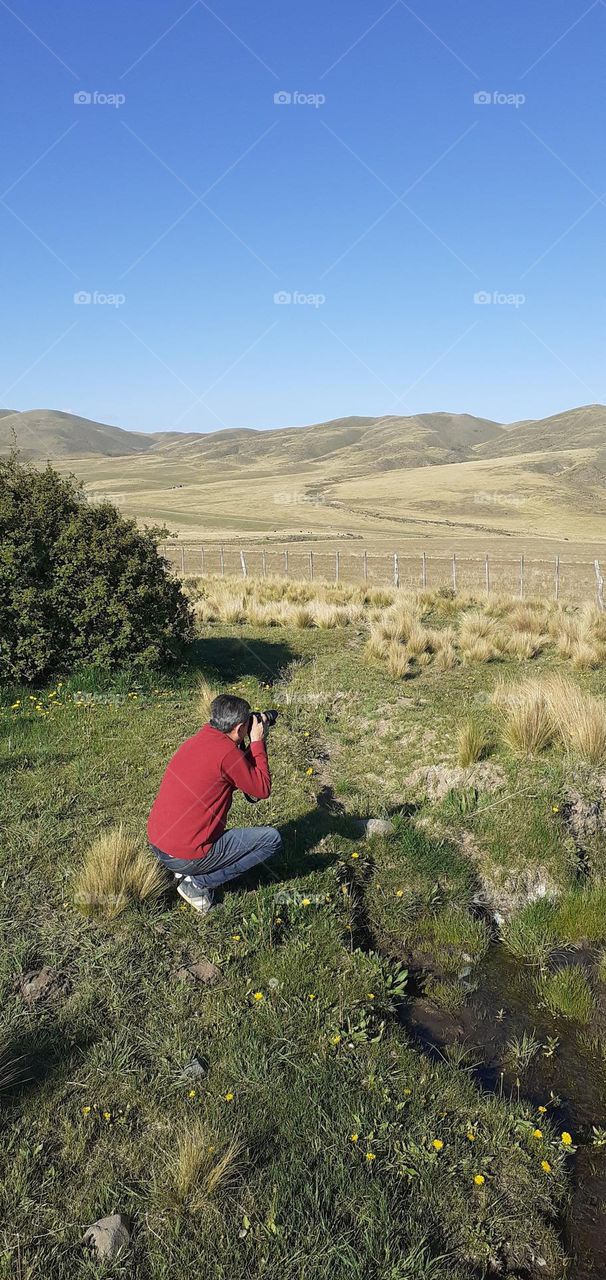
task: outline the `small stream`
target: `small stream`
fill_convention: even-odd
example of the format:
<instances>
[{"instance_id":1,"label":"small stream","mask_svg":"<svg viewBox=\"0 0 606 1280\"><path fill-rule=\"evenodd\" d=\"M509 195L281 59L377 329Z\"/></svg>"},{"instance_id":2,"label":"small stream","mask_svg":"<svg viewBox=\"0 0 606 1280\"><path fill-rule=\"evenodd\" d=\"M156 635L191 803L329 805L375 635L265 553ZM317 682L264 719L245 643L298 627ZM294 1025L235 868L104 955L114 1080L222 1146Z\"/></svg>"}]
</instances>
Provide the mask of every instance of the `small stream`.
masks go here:
<instances>
[{"instance_id":1,"label":"small stream","mask_svg":"<svg viewBox=\"0 0 606 1280\"><path fill-rule=\"evenodd\" d=\"M606 1149L592 1144L592 1126L606 1126L606 1065L601 1056L579 1043L577 1026L565 1020L555 1020L538 1002L533 987L532 972L510 956L501 945L494 943L473 982L464 1007L454 1015L442 1010L422 995L420 988L401 1009L402 1022L427 1052L442 1055L449 1045L462 1042L470 1053L470 1061L477 1064L474 1074L480 1087L536 1106L549 1104L549 1117L559 1130L572 1133L577 1150L573 1160L573 1192L571 1208L562 1227L565 1247L572 1259L569 1280L587 1280L606 1275ZM542 1044L523 1072L507 1063L509 1042L525 1033ZM592 1035L605 1029L604 1011L599 1011L589 1030ZM586 958L575 951L574 960Z\"/></svg>"}]
</instances>

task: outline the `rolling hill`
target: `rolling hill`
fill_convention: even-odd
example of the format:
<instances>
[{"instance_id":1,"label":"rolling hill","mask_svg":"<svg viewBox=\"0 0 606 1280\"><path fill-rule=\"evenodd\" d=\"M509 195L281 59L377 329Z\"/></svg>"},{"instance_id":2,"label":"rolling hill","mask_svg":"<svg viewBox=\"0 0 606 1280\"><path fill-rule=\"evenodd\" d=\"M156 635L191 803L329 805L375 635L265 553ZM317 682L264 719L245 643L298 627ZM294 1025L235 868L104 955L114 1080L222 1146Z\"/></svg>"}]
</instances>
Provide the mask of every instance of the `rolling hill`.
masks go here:
<instances>
[{"instance_id":1,"label":"rolling hill","mask_svg":"<svg viewBox=\"0 0 606 1280\"><path fill-rule=\"evenodd\" d=\"M177 536L210 540L296 542L310 546L319 541L335 547L343 539L363 540L368 546L389 546L436 541L470 550L479 542L526 548L544 541L552 546L572 541L587 547L606 542L606 407L589 404L543 419L504 424L466 414L431 413L412 416L346 417L312 425L268 430L237 429L195 434L169 431L143 434L51 410L0 413L0 452L10 447L13 431L26 456L35 460L55 459L61 470L75 472L94 501L109 499L140 520L163 521Z\"/></svg>"}]
</instances>

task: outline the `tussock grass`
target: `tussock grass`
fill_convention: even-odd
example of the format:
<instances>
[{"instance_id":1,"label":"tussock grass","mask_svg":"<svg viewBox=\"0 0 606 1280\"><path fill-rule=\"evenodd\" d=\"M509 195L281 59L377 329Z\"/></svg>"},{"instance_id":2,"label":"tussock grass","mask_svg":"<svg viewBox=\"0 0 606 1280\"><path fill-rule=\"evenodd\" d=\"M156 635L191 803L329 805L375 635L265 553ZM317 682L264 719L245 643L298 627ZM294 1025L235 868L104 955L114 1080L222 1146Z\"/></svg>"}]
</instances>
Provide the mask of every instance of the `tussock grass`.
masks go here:
<instances>
[{"instance_id":1,"label":"tussock grass","mask_svg":"<svg viewBox=\"0 0 606 1280\"><path fill-rule=\"evenodd\" d=\"M148 849L142 848L135 838L126 832L122 824L101 834L90 847L74 882L74 897L76 905L86 914L101 918L112 919L119 915L133 902L154 901L166 886L166 876L161 866Z\"/></svg>"},{"instance_id":2,"label":"tussock grass","mask_svg":"<svg viewBox=\"0 0 606 1280\"><path fill-rule=\"evenodd\" d=\"M578 685L561 675L554 674L544 681L544 694L554 726L561 740L571 751L590 763L599 765L606 757L606 705L604 701L582 690Z\"/></svg>"},{"instance_id":3,"label":"tussock grass","mask_svg":"<svg viewBox=\"0 0 606 1280\"><path fill-rule=\"evenodd\" d=\"M475 719L469 718L461 725L457 735L457 760L459 765L465 768L481 760L488 751L489 743L488 735L484 727L479 724Z\"/></svg>"},{"instance_id":4,"label":"tussock grass","mask_svg":"<svg viewBox=\"0 0 606 1280\"><path fill-rule=\"evenodd\" d=\"M575 963L551 973L543 975L537 984L537 994L542 1004L556 1017L562 1017L584 1024L588 1023L595 1009L595 1002L592 990L583 966Z\"/></svg>"},{"instance_id":5,"label":"tussock grass","mask_svg":"<svg viewBox=\"0 0 606 1280\"><path fill-rule=\"evenodd\" d=\"M497 687L493 696L493 702L501 716L503 740L514 754L522 756L533 756L543 751L553 742L555 730L551 709L542 685L535 681L529 681L519 686L506 686L502 684Z\"/></svg>"},{"instance_id":6,"label":"tussock grass","mask_svg":"<svg viewBox=\"0 0 606 1280\"><path fill-rule=\"evenodd\" d=\"M387 666L390 674L396 678L401 679L406 677L411 672L411 662L409 654L406 647L397 640L393 639L388 645L387 654Z\"/></svg>"},{"instance_id":7,"label":"tussock grass","mask_svg":"<svg viewBox=\"0 0 606 1280\"><path fill-rule=\"evenodd\" d=\"M210 705L220 691L203 675L198 675L196 682L196 697L197 713L201 722L206 723L210 717Z\"/></svg>"},{"instance_id":8,"label":"tussock grass","mask_svg":"<svg viewBox=\"0 0 606 1280\"><path fill-rule=\"evenodd\" d=\"M507 950L516 958L531 964L545 965L555 944L554 911L553 904L547 897L531 903L518 914L501 927L501 938Z\"/></svg>"},{"instance_id":9,"label":"tussock grass","mask_svg":"<svg viewBox=\"0 0 606 1280\"><path fill-rule=\"evenodd\" d=\"M241 1172L243 1147L240 1141L234 1137L222 1150L218 1149L205 1125L200 1120L194 1120L177 1135L174 1147L165 1153L164 1182L164 1192L169 1202L176 1208L194 1214L203 1212L208 1207L210 1202L231 1186Z\"/></svg>"}]
</instances>

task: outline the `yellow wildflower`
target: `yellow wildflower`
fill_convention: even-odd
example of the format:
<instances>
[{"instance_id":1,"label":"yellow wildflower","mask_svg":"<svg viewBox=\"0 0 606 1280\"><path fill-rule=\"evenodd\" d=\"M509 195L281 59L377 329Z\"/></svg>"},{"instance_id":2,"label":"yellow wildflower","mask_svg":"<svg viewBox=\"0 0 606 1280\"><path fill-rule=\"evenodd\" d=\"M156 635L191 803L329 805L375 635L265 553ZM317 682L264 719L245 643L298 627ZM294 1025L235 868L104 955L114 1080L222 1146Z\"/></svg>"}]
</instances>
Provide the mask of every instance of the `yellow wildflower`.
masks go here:
<instances>
[{"instance_id":1,"label":"yellow wildflower","mask_svg":"<svg viewBox=\"0 0 606 1280\"><path fill-rule=\"evenodd\" d=\"M305 907L309 906L311 902L312 901L308 898L303 898L302 901L301 905Z\"/></svg>"},{"instance_id":2,"label":"yellow wildflower","mask_svg":"<svg viewBox=\"0 0 606 1280\"><path fill-rule=\"evenodd\" d=\"M551 1173L551 1164L546 1160L541 1161L541 1166L545 1173Z\"/></svg>"},{"instance_id":3,"label":"yellow wildflower","mask_svg":"<svg viewBox=\"0 0 606 1280\"><path fill-rule=\"evenodd\" d=\"M308 769L307 767L306 774L309 776L313 774L313 767L309 767Z\"/></svg>"},{"instance_id":4,"label":"yellow wildflower","mask_svg":"<svg viewBox=\"0 0 606 1280\"><path fill-rule=\"evenodd\" d=\"M86 1116L90 1114L91 1110L91 1105L87 1105L82 1107L82 1114Z\"/></svg>"},{"instance_id":5,"label":"yellow wildflower","mask_svg":"<svg viewBox=\"0 0 606 1280\"><path fill-rule=\"evenodd\" d=\"M565 1131L561 1135L561 1141L563 1145L568 1146L572 1145L572 1138L569 1132Z\"/></svg>"},{"instance_id":6,"label":"yellow wildflower","mask_svg":"<svg viewBox=\"0 0 606 1280\"><path fill-rule=\"evenodd\" d=\"M229 1091L224 1095L224 1099L226 1102L230 1102L234 1099L234 1095L233 1092Z\"/></svg>"},{"instance_id":7,"label":"yellow wildflower","mask_svg":"<svg viewBox=\"0 0 606 1280\"><path fill-rule=\"evenodd\" d=\"M360 856L358 852L354 852L351 854L351 858L354 860L359 859L359 855Z\"/></svg>"},{"instance_id":8,"label":"yellow wildflower","mask_svg":"<svg viewBox=\"0 0 606 1280\"><path fill-rule=\"evenodd\" d=\"M19 708L21 704L20 700L17 700L15 703L11 704L10 710L11 709L15 709Z\"/></svg>"},{"instance_id":9,"label":"yellow wildflower","mask_svg":"<svg viewBox=\"0 0 606 1280\"><path fill-rule=\"evenodd\" d=\"M370 1162L375 1160L376 1158L375 1154L371 1152L367 1152L366 1155L366 1160Z\"/></svg>"},{"instance_id":10,"label":"yellow wildflower","mask_svg":"<svg viewBox=\"0 0 606 1280\"><path fill-rule=\"evenodd\" d=\"M439 1139L433 1139L432 1144L433 1148L438 1152L442 1150L444 1145L443 1141Z\"/></svg>"},{"instance_id":11,"label":"yellow wildflower","mask_svg":"<svg viewBox=\"0 0 606 1280\"><path fill-rule=\"evenodd\" d=\"M232 934L231 937L233 941L240 941L241 939L241 935L239 934Z\"/></svg>"},{"instance_id":12,"label":"yellow wildflower","mask_svg":"<svg viewBox=\"0 0 606 1280\"><path fill-rule=\"evenodd\" d=\"M256 1001L261 1001L265 998L264 997L263 993L261 991L257 991L253 993L253 999Z\"/></svg>"},{"instance_id":13,"label":"yellow wildflower","mask_svg":"<svg viewBox=\"0 0 606 1280\"><path fill-rule=\"evenodd\" d=\"M370 1000L374 1000L375 998L375 993L371 992L368 992L367 994L367 998Z\"/></svg>"},{"instance_id":14,"label":"yellow wildflower","mask_svg":"<svg viewBox=\"0 0 606 1280\"><path fill-rule=\"evenodd\" d=\"M535 1128L532 1135L535 1139L540 1140L543 1136L543 1134L541 1130L537 1128Z\"/></svg>"},{"instance_id":15,"label":"yellow wildflower","mask_svg":"<svg viewBox=\"0 0 606 1280\"><path fill-rule=\"evenodd\" d=\"M395 890L395 896L400 897L404 896L403 895L403 889L399 889Z\"/></svg>"},{"instance_id":16,"label":"yellow wildflower","mask_svg":"<svg viewBox=\"0 0 606 1280\"><path fill-rule=\"evenodd\" d=\"M104 1110L103 1115L104 1120L109 1121L111 1120L112 1114L110 1111L105 1111Z\"/></svg>"},{"instance_id":17,"label":"yellow wildflower","mask_svg":"<svg viewBox=\"0 0 606 1280\"><path fill-rule=\"evenodd\" d=\"M485 1181L485 1176L479 1173L474 1176L474 1183L479 1186L484 1185Z\"/></svg>"},{"instance_id":18,"label":"yellow wildflower","mask_svg":"<svg viewBox=\"0 0 606 1280\"><path fill-rule=\"evenodd\" d=\"M542 1106L538 1106L537 1111L538 1109L539 1114L546 1114L547 1110L547 1108L546 1107L541 1105Z\"/></svg>"},{"instance_id":19,"label":"yellow wildflower","mask_svg":"<svg viewBox=\"0 0 606 1280\"><path fill-rule=\"evenodd\" d=\"M359 1135L356 1133L352 1133L350 1136L350 1141L354 1143L358 1143Z\"/></svg>"},{"instance_id":20,"label":"yellow wildflower","mask_svg":"<svg viewBox=\"0 0 606 1280\"><path fill-rule=\"evenodd\" d=\"M310 1001L314 1001L316 997L314 993L310 993L308 994L308 998Z\"/></svg>"},{"instance_id":21,"label":"yellow wildflower","mask_svg":"<svg viewBox=\"0 0 606 1280\"><path fill-rule=\"evenodd\" d=\"M471 1131L466 1134L468 1140L472 1142L476 1140L475 1139L476 1135L472 1132Z\"/></svg>"},{"instance_id":22,"label":"yellow wildflower","mask_svg":"<svg viewBox=\"0 0 606 1280\"><path fill-rule=\"evenodd\" d=\"M330 1038L330 1043L333 1045L338 1045L341 1041L341 1036L338 1034L335 1035Z\"/></svg>"}]
</instances>

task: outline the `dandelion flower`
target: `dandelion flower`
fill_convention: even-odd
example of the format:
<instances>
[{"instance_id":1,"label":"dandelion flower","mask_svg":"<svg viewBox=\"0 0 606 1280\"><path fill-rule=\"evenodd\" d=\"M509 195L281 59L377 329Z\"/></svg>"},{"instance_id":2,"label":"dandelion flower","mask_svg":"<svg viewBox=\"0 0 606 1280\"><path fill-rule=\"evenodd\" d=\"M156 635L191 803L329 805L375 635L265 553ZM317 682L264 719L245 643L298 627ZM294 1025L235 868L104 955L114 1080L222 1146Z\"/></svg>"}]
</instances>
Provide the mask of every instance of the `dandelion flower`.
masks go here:
<instances>
[{"instance_id":1,"label":"dandelion flower","mask_svg":"<svg viewBox=\"0 0 606 1280\"><path fill-rule=\"evenodd\" d=\"M403 1093L406 1095L411 1095L412 1093L412 1089L407 1087L408 1088L404 1088Z\"/></svg>"},{"instance_id":2,"label":"dandelion flower","mask_svg":"<svg viewBox=\"0 0 606 1280\"><path fill-rule=\"evenodd\" d=\"M192 1099L196 1097L196 1090L192 1088L192 1089L189 1090L188 1095L189 1098Z\"/></svg>"},{"instance_id":3,"label":"dandelion flower","mask_svg":"<svg viewBox=\"0 0 606 1280\"><path fill-rule=\"evenodd\" d=\"M15 703L11 704L10 710L11 709L13 710L19 708L21 704L19 699Z\"/></svg>"},{"instance_id":4,"label":"dandelion flower","mask_svg":"<svg viewBox=\"0 0 606 1280\"><path fill-rule=\"evenodd\" d=\"M354 852L351 854L351 858L354 860L355 860L359 859L359 855L360 856L358 852Z\"/></svg>"},{"instance_id":5,"label":"dandelion flower","mask_svg":"<svg viewBox=\"0 0 606 1280\"><path fill-rule=\"evenodd\" d=\"M541 1162L541 1166L544 1172L548 1174L551 1173L552 1168L550 1164L546 1159Z\"/></svg>"},{"instance_id":6,"label":"dandelion flower","mask_svg":"<svg viewBox=\"0 0 606 1280\"><path fill-rule=\"evenodd\" d=\"M395 890L395 896L400 897L404 896L403 895L403 889L399 889Z\"/></svg>"},{"instance_id":7,"label":"dandelion flower","mask_svg":"<svg viewBox=\"0 0 606 1280\"><path fill-rule=\"evenodd\" d=\"M312 901L308 898L303 898L301 904L302 906L306 907L310 905Z\"/></svg>"},{"instance_id":8,"label":"dandelion flower","mask_svg":"<svg viewBox=\"0 0 606 1280\"><path fill-rule=\"evenodd\" d=\"M468 1140L472 1142L475 1141L476 1135L471 1131L466 1134Z\"/></svg>"},{"instance_id":9,"label":"dandelion flower","mask_svg":"<svg viewBox=\"0 0 606 1280\"><path fill-rule=\"evenodd\" d=\"M542 1105L537 1108L539 1114L546 1114L547 1110L548 1109L544 1106Z\"/></svg>"},{"instance_id":10,"label":"dandelion flower","mask_svg":"<svg viewBox=\"0 0 606 1280\"><path fill-rule=\"evenodd\" d=\"M483 1174L479 1173L474 1176L474 1183L478 1186L482 1186L485 1182L485 1178Z\"/></svg>"},{"instance_id":11,"label":"dandelion flower","mask_svg":"<svg viewBox=\"0 0 606 1280\"><path fill-rule=\"evenodd\" d=\"M229 1091L224 1095L224 1099L226 1102L230 1102L234 1099L234 1095L233 1092Z\"/></svg>"},{"instance_id":12,"label":"dandelion flower","mask_svg":"<svg viewBox=\"0 0 606 1280\"><path fill-rule=\"evenodd\" d=\"M558 813L560 810L560 806L556 805L552 806L552 812L554 813Z\"/></svg>"},{"instance_id":13,"label":"dandelion flower","mask_svg":"<svg viewBox=\"0 0 606 1280\"><path fill-rule=\"evenodd\" d=\"M91 1105L87 1105L82 1107L82 1114L85 1116L89 1115L91 1111Z\"/></svg>"},{"instance_id":14,"label":"dandelion flower","mask_svg":"<svg viewBox=\"0 0 606 1280\"><path fill-rule=\"evenodd\" d=\"M316 995L313 993L309 993L308 995L308 999L311 1001L313 1001L316 999Z\"/></svg>"},{"instance_id":15,"label":"dandelion flower","mask_svg":"<svg viewBox=\"0 0 606 1280\"><path fill-rule=\"evenodd\" d=\"M572 1145L572 1137L570 1133L565 1130L561 1135L561 1141L563 1145L568 1146Z\"/></svg>"},{"instance_id":16,"label":"dandelion flower","mask_svg":"<svg viewBox=\"0 0 606 1280\"><path fill-rule=\"evenodd\" d=\"M231 937L232 940L238 942L242 939L240 934L232 934Z\"/></svg>"},{"instance_id":17,"label":"dandelion flower","mask_svg":"<svg viewBox=\"0 0 606 1280\"><path fill-rule=\"evenodd\" d=\"M311 776L313 773L313 767L309 767L306 771L307 776Z\"/></svg>"},{"instance_id":18,"label":"dandelion flower","mask_svg":"<svg viewBox=\"0 0 606 1280\"><path fill-rule=\"evenodd\" d=\"M370 1162L374 1161L376 1159L376 1155L375 1154L371 1152L367 1152L366 1155L366 1160Z\"/></svg>"},{"instance_id":19,"label":"dandelion flower","mask_svg":"<svg viewBox=\"0 0 606 1280\"><path fill-rule=\"evenodd\" d=\"M440 1139L433 1139L432 1144L433 1148L438 1152L442 1150L444 1145L443 1141Z\"/></svg>"},{"instance_id":20,"label":"dandelion flower","mask_svg":"<svg viewBox=\"0 0 606 1280\"><path fill-rule=\"evenodd\" d=\"M309 731L305 731L303 736L307 738L307 737L311 736L310 735Z\"/></svg>"},{"instance_id":21,"label":"dandelion flower","mask_svg":"<svg viewBox=\"0 0 606 1280\"><path fill-rule=\"evenodd\" d=\"M279 925L283 923L283 921L281 917L276 917L275 919L275 923Z\"/></svg>"},{"instance_id":22,"label":"dandelion flower","mask_svg":"<svg viewBox=\"0 0 606 1280\"><path fill-rule=\"evenodd\" d=\"M335 1034L335 1035L331 1037L330 1042L333 1045L338 1045L341 1041L341 1037L339 1034Z\"/></svg>"},{"instance_id":23,"label":"dandelion flower","mask_svg":"<svg viewBox=\"0 0 606 1280\"><path fill-rule=\"evenodd\" d=\"M536 1128L535 1128L532 1135L536 1140L542 1139L543 1135L542 1131L540 1129Z\"/></svg>"},{"instance_id":24,"label":"dandelion flower","mask_svg":"<svg viewBox=\"0 0 606 1280\"><path fill-rule=\"evenodd\" d=\"M359 1139L359 1135L356 1133L352 1133L350 1136L350 1141L353 1143L357 1143Z\"/></svg>"},{"instance_id":25,"label":"dandelion flower","mask_svg":"<svg viewBox=\"0 0 606 1280\"><path fill-rule=\"evenodd\" d=\"M104 1110L103 1115L104 1120L109 1121L111 1120L112 1114L110 1111L105 1111Z\"/></svg>"},{"instance_id":26,"label":"dandelion flower","mask_svg":"<svg viewBox=\"0 0 606 1280\"><path fill-rule=\"evenodd\" d=\"M375 993L371 992L367 992L367 997L369 1000L373 1000L377 997L375 997Z\"/></svg>"},{"instance_id":27,"label":"dandelion flower","mask_svg":"<svg viewBox=\"0 0 606 1280\"><path fill-rule=\"evenodd\" d=\"M263 1000L264 999L264 995L261 991L257 991L253 993L253 999L258 1002Z\"/></svg>"}]
</instances>

